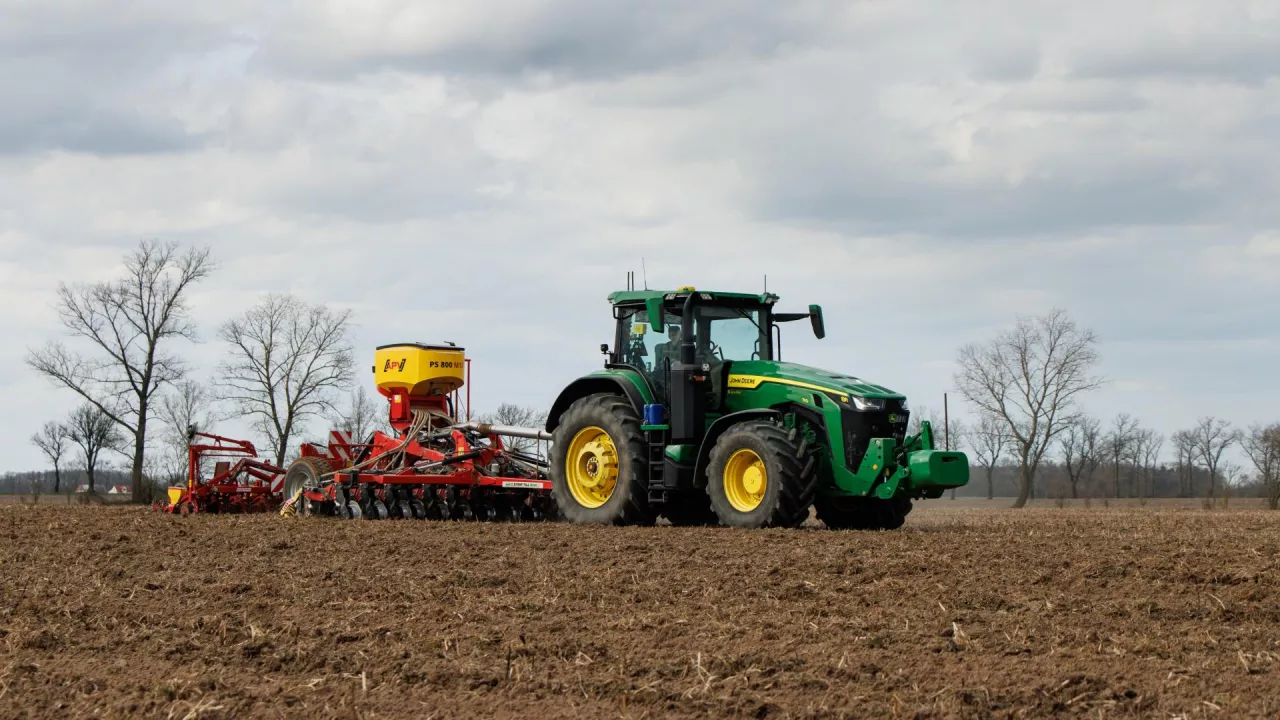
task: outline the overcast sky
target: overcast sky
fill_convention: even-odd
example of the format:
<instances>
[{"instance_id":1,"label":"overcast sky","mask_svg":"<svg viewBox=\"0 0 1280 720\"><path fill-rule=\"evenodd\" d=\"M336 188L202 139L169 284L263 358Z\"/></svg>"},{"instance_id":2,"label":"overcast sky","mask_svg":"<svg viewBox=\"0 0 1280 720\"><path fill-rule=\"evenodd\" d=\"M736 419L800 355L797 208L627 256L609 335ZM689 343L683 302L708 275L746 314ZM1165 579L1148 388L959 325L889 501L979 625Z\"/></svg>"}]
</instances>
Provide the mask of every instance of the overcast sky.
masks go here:
<instances>
[{"instance_id":1,"label":"overcast sky","mask_svg":"<svg viewBox=\"0 0 1280 720\"><path fill-rule=\"evenodd\" d=\"M596 0L221 2L0 0L0 406L1 470L43 466L26 437L75 403L24 366L26 350L60 334L52 304L57 283L110 279L124 252L144 237L212 245L220 268L192 297L205 342L181 348L207 378L225 349L213 337L218 324L275 290L354 310L361 353L392 341L451 340L467 346L475 362L474 394L480 410L506 400L548 407L563 383L598 366L612 323L605 297L644 261L651 286L758 290L766 273L784 308L826 307L829 338L818 343L797 325L786 328L787 358L862 376L939 408L959 345L990 337L1022 314L1060 306L1099 334L1108 387L1085 400L1089 410L1107 418L1123 410L1167 434L1211 413L1244 424L1280 417L1280 2L1154 0L1046 2L740 1L605 3Z\"/></svg>"}]
</instances>

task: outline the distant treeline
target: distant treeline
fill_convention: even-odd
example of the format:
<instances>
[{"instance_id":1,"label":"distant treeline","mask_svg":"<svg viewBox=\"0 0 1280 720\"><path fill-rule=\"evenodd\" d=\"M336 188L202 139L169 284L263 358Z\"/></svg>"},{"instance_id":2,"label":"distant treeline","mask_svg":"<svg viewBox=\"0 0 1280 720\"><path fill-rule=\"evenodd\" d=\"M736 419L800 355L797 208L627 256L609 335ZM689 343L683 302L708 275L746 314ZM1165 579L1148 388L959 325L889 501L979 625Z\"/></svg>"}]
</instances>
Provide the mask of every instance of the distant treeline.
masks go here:
<instances>
[{"instance_id":1,"label":"distant treeline","mask_svg":"<svg viewBox=\"0 0 1280 720\"><path fill-rule=\"evenodd\" d=\"M0 494L46 494L54 492L55 478L54 470L41 471L9 472L0 475ZM98 469L95 474L95 490L101 494L108 493L112 487L119 485L130 486L131 473L127 470ZM87 484L87 475L81 470L63 470L60 491L64 493L74 493L79 487Z\"/></svg>"},{"instance_id":2,"label":"distant treeline","mask_svg":"<svg viewBox=\"0 0 1280 720\"><path fill-rule=\"evenodd\" d=\"M1100 468L1092 480L1082 479L1077 492L1079 498L1203 498L1208 494L1210 487L1209 473L1202 468L1166 464L1151 469L1150 474L1139 466L1134 473L1129 467L1121 467L1118 492L1114 470L1111 466ZM1066 466L1051 461L1041 468L1032 487L1032 497L1039 499L1073 498ZM1014 497L1019 493L1020 470L1016 462L995 466L989 493L995 497ZM955 494L964 498L989 497L985 468L973 465L969 484ZM1225 494L1228 490L1233 497L1266 497L1267 489L1262 483L1252 480L1224 489L1219 476L1217 494Z\"/></svg>"}]
</instances>

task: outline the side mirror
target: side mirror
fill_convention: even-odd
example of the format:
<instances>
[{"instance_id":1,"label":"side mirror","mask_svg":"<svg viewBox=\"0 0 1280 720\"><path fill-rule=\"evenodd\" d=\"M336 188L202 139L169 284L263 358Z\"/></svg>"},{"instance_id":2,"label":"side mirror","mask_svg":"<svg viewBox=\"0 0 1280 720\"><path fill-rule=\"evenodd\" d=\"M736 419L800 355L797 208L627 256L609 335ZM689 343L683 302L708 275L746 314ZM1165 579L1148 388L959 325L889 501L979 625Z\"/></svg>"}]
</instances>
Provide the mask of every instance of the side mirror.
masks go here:
<instances>
[{"instance_id":1,"label":"side mirror","mask_svg":"<svg viewBox=\"0 0 1280 720\"><path fill-rule=\"evenodd\" d=\"M809 313L813 331L816 338L821 339L825 338L825 327L822 308L818 305L809 305Z\"/></svg>"},{"instance_id":2,"label":"side mirror","mask_svg":"<svg viewBox=\"0 0 1280 720\"><path fill-rule=\"evenodd\" d=\"M609 354L609 348L608 344L601 343L600 348L601 353L606 355Z\"/></svg>"},{"instance_id":3,"label":"side mirror","mask_svg":"<svg viewBox=\"0 0 1280 720\"><path fill-rule=\"evenodd\" d=\"M656 334L664 331L664 316L663 299L660 297L651 298L646 301L646 307L650 325Z\"/></svg>"}]
</instances>

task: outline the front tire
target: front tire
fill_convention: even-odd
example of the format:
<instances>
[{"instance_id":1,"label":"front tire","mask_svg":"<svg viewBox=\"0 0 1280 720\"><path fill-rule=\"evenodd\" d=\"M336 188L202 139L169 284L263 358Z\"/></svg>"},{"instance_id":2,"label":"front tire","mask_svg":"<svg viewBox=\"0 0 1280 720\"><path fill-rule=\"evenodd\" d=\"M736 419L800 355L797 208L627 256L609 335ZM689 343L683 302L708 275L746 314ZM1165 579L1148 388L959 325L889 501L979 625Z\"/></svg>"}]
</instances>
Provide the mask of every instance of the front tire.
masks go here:
<instances>
[{"instance_id":1,"label":"front tire","mask_svg":"<svg viewBox=\"0 0 1280 720\"><path fill-rule=\"evenodd\" d=\"M796 429L788 430L770 421L749 421L732 427L719 437L710 455L707 490L713 510L723 525L742 528L797 527L807 520L816 494L818 479L815 460L808 451L808 444Z\"/></svg>"},{"instance_id":2,"label":"front tire","mask_svg":"<svg viewBox=\"0 0 1280 720\"><path fill-rule=\"evenodd\" d=\"M654 514L648 502L644 435L640 428L640 419L626 398L609 394L595 394L576 400L564 414L554 432L551 456L552 494L560 513L570 522L581 524L648 525L654 522Z\"/></svg>"}]
</instances>

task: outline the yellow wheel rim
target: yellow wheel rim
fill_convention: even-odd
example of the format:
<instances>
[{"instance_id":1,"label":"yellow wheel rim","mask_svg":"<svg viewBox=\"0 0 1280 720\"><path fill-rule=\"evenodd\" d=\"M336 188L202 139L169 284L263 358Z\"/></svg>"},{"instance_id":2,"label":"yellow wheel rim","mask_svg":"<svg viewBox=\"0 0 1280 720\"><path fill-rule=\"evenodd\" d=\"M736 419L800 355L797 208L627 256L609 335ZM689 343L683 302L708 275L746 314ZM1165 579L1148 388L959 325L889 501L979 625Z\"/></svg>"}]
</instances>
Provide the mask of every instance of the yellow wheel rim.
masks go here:
<instances>
[{"instance_id":1,"label":"yellow wheel rim","mask_svg":"<svg viewBox=\"0 0 1280 720\"><path fill-rule=\"evenodd\" d=\"M619 476L617 448L608 433L599 427L591 426L579 431L571 441L566 456L565 469L568 488L576 501L585 508L597 508L605 504L613 494Z\"/></svg>"},{"instance_id":2,"label":"yellow wheel rim","mask_svg":"<svg viewBox=\"0 0 1280 720\"><path fill-rule=\"evenodd\" d=\"M726 463L723 476L723 484L726 497L734 509L743 512L750 512L758 508L764 498L767 487L767 474L764 462L757 453L749 449L742 449L733 453Z\"/></svg>"}]
</instances>

